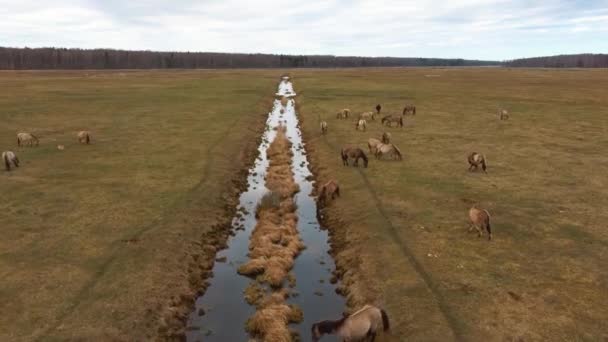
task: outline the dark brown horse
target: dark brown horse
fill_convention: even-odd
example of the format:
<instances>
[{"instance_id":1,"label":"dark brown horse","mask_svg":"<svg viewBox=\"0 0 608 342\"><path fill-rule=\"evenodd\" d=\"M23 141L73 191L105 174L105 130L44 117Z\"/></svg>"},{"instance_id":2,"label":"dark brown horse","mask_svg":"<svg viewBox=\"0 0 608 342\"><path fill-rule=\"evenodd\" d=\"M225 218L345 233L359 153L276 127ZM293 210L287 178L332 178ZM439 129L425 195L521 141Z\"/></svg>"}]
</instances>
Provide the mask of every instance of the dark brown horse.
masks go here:
<instances>
[{"instance_id":1,"label":"dark brown horse","mask_svg":"<svg viewBox=\"0 0 608 342\"><path fill-rule=\"evenodd\" d=\"M380 114L382 107L380 104L377 104L376 108L375 106L377 113L378 114Z\"/></svg>"},{"instance_id":2,"label":"dark brown horse","mask_svg":"<svg viewBox=\"0 0 608 342\"><path fill-rule=\"evenodd\" d=\"M341 150L341 156L343 163L344 166L349 166L349 158L355 160L353 165L358 167L358 161L359 159L363 159L365 169L368 165L368 159L363 150L359 148L355 147L346 147Z\"/></svg>"},{"instance_id":3,"label":"dark brown horse","mask_svg":"<svg viewBox=\"0 0 608 342\"><path fill-rule=\"evenodd\" d=\"M340 188L338 184L335 180L330 180L322 186L319 193L318 200L319 205L324 206L328 203L329 200L333 200L337 197L340 197Z\"/></svg>"},{"instance_id":4,"label":"dark brown horse","mask_svg":"<svg viewBox=\"0 0 608 342\"><path fill-rule=\"evenodd\" d=\"M410 113L413 115L416 115L416 107L414 105L410 104L409 104L405 106L402 114L404 115L408 115L406 114Z\"/></svg>"}]
</instances>

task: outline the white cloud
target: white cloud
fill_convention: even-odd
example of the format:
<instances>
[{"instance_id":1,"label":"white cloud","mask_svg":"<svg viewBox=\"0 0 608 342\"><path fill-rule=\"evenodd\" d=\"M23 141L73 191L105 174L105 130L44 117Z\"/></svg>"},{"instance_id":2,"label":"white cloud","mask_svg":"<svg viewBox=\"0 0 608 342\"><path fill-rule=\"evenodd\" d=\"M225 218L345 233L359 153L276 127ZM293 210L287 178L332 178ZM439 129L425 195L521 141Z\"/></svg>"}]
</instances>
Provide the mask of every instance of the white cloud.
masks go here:
<instances>
[{"instance_id":1,"label":"white cloud","mask_svg":"<svg viewBox=\"0 0 608 342\"><path fill-rule=\"evenodd\" d=\"M608 5L602 1L588 2L582 8L565 1L481 0L440 1L366 0L331 0L317 1L287 0L280 2L267 0L251 1L241 0L169 1L151 0L128 1L118 0L62 0L43 2L28 0L14 1L0 0L0 46L58 46L91 48L98 47L159 50L249 52L303 54L337 54L341 55L455 57L493 59L506 59L529 55L543 55L550 51L563 53L586 52L606 52L608 44L602 37L608 22ZM565 43L570 34L571 44ZM592 49L583 52L576 49Z\"/></svg>"}]
</instances>

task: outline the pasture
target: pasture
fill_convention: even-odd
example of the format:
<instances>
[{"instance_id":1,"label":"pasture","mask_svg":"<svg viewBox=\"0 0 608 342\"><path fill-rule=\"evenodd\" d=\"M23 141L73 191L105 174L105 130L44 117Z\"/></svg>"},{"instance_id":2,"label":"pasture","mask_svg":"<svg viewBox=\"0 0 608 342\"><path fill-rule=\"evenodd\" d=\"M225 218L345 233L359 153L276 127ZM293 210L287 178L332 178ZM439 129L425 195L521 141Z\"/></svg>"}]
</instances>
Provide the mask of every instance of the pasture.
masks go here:
<instances>
[{"instance_id":1,"label":"pasture","mask_svg":"<svg viewBox=\"0 0 608 342\"><path fill-rule=\"evenodd\" d=\"M608 233L605 226L608 219L608 154L608 70L557 70L465 68L312 71L299 70L292 74L295 88L299 90L299 109L307 148L320 184L334 178L340 184L341 196L325 209L325 220L332 233L334 250L353 308L371 302L386 308L396 340L430 341L461 340L486 341L510 340L595 341L608 338L608 308L605 304L608 291ZM348 144L367 150L367 138L380 139L383 131L388 131L404 155L402 161L377 161L371 155L368 169L342 166L339 149ZM404 129L382 127L379 119L368 121L366 132L354 130L359 113L373 111L378 103L382 105L382 114L400 114L407 103L417 106L416 116L407 115ZM489 210L492 218L493 241L468 232L468 210L476 201ZM468 172L467 155L472 151L486 154L489 172ZM346 107L352 111L348 120L336 120L336 112ZM498 108L508 109L510 120L498 120ZM319 121L328 121L327 134L320 135Z\"/></svg>"},{"instance_id":2,"label":"pasture","mask_svg":"<svg viewBox=\"0 0 608 342\"><path fill-rule=\"evenodd\" d=\"M277 72L225 71L75 71L71 72L0 72L0 150L15 150L21 161L21 167L10 172L0 171L0 276L0 340L143 340L154 337L167 309L180 306L182 296L194 296L190 287L200 285L198 265L214 255L201 255L201 237L230 220L239 182L244 180L242 173L251 164L256 141L261 134L277 83ZM17 147L16 132L35 133L41 141L38 147ZM78 144L76 133L82 130L92 131L91 145Z\"/></svg>"}]
</instances>

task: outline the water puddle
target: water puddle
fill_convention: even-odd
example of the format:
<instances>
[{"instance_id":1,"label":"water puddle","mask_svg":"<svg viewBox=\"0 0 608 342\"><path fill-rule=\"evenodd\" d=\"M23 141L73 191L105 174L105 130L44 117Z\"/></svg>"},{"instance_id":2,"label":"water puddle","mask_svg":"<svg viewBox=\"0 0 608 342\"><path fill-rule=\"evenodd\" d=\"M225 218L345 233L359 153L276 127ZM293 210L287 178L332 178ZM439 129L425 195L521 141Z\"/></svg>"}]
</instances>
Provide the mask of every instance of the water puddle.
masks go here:
<instances>
[{"instance_id":1,"label":"water puddle","mask_svg":"<svg viewBox=\"0 0 608 342\"><path fill-rule=\"evenodd\" d=\"M335 267L333 260L328 253L329 248L327 232L321 228L316 215L316 204L311 194L314 186L299 127L295 107L295 94L292 84L286 76L279 84L277 95L290 100L285 101L275 100L272 110L269 114L262 142L258 148L259 156L249 173L247 190L240 195L239 212L231 224L237 234L229 239L227 249L218 252L216 260L213 269L213 277L208 280L210 284L205 294L197 299L195 309L188 319L186 337L188 341L247 341L251 338L245 330L245 322L255 312L255 308L246 303L243 293L252 280L237 273L237 268L248 260L249 237L256 224L255 209L258 202L267 191L264 178L269 164L266 151L276 135L274 128L281 123L287 127L287 136L292 143L293 158L292 165L295 181L300 187L300 191L295 198L298 208L298 231L307 248L296 258L293 270L296 280L295 295L287 301L303 309L304 317L303 323L291 327L300 334L302 340L311 340L310 327L316 321L327 319L336 319L340 317L345 306L345 299L335 293L336 284L330 284L331 272ZM327 336L322 340L329 341L336 340Z\"/></svg>"}]
</instances>

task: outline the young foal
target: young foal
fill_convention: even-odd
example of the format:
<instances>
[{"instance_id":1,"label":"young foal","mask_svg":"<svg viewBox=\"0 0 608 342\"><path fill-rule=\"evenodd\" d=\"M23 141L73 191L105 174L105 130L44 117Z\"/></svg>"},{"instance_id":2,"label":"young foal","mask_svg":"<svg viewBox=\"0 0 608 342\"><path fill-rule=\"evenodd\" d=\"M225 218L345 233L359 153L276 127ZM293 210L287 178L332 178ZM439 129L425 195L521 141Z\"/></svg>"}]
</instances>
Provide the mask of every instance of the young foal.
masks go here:
<instances>
[{"instance_id":1,"label":"young foal","mask_svg":"<svg viewBox=\"0 0 608 342\"><path fill-rule=\"evenodd\" d=\"M360 148L350 147L345 147L347 148L342 148L341 152L341 156L343 163L344 166L349 166L349 158L355 159L354 166L358 166L358 161L360 158L363 159L364 163L364 167L367 168L368 164L368 159L364 152Z\"/></svg>"},{"instance_id":2,"label":"young foal","mask_svg":"<svg viewBox=\"0 0 608 342\"><path fill-rule=\"evenodd\" d=\"M312 325L312 331L313 341L316 342L325 334L336 334L344 342L350 342L368 340L374 341L378 330L382 327L384 332L389 330L390 326L388 316L384 310L370 305L365 305L364 307L351 315L336 321L324 321L316 323Z\"/></svg>"},{"instance_id":3,"label":"young foal","mask_svg":"<svg viewBox=\"0 0 608 342\"><path fill-rule=\"evenodd\" d=\"M471 223L470 231L474 228L478 230L478 235L480 238L484 230L486 230L488 234L488 240L491 240L492 236L490 221L490 215L488 211L484 209L478 208L474 205L469 211L469 218Z\"/></svg>"},{"instance_id":4,"label":"young foal","mask_svg":"<svg viewBox=\"0 0 608 342\"><path fill-rule=\"evenodd\" d=\"M4 162L6 170L9 171L11 170L11 164L15 167L19 167L19 160L13 151L6 151L2 153L2 159Z\"/></svg>"}]
</instances>

